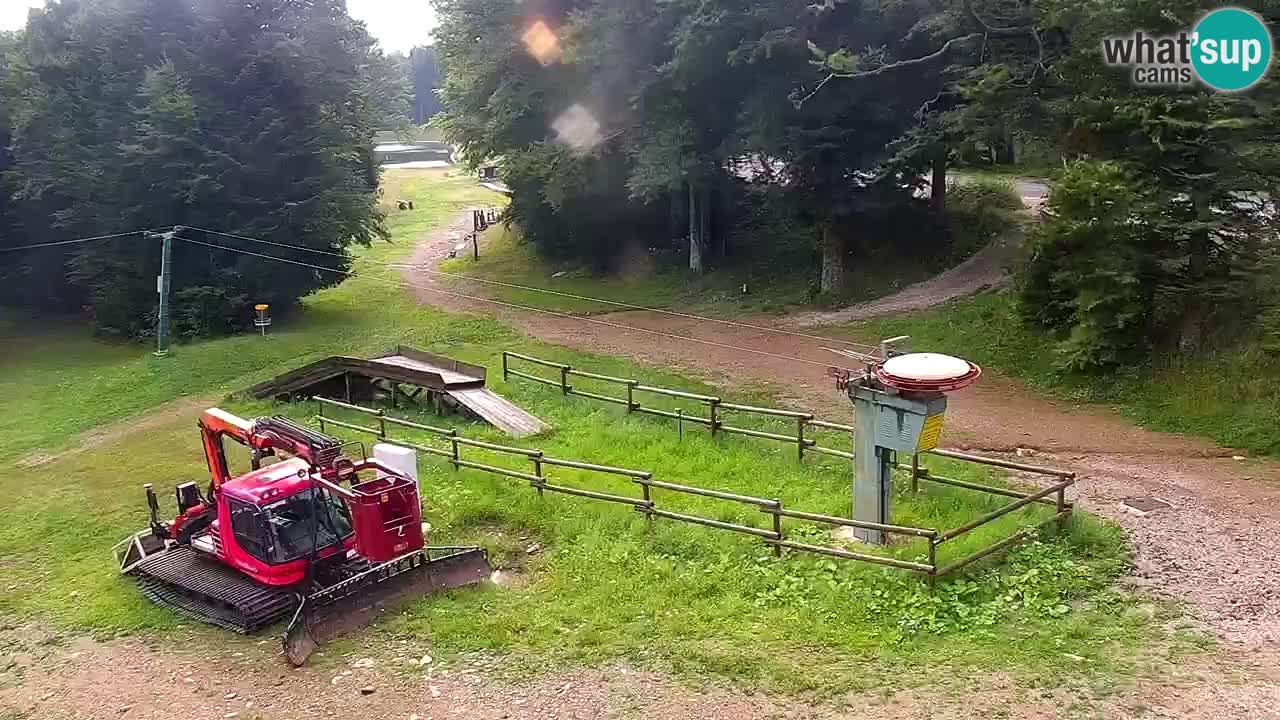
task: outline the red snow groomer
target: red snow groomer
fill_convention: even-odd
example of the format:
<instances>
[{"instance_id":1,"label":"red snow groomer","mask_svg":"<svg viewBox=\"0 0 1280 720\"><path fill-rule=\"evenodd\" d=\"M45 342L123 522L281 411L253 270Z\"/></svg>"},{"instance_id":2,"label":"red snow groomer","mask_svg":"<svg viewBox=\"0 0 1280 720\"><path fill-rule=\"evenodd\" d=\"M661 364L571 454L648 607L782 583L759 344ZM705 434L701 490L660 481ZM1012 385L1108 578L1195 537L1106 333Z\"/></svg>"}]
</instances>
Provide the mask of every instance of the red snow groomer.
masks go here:
<instances>
[{"instance_id":1,"label":"red snow groomer","mask_svg":"<svg viewBox=\"0 0 1280 720\"><path fill-rule=\"evenodd\" d=\"M247 634L291 617L284 639L285 656L295 665L303 664L318 642L360 623L360 615L389 600L478 583L491 573L485 552L477 547L426 547L416 482L372 459L345 457L343 442L278 416L246 420L215 408L203 413L199 425L211 481L206 494L192 481L176 486L178 516L170 523L160 519L156 493L145 485L151 527L126 539L113 549L122 573L136 577L146 597L206 622ZM249 449L251 471L232 478L224 446L226 437Z\"/></svg>"}]
</instances>

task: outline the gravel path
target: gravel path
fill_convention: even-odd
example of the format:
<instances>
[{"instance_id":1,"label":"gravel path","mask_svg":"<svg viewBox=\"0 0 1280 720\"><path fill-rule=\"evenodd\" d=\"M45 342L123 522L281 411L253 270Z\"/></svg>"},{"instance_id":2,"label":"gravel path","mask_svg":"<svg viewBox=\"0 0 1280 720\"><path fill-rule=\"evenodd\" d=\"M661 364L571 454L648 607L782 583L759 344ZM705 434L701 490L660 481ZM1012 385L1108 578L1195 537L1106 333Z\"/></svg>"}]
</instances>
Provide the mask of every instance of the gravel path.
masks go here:
<instances>
[{"instance_id":1,"label":"gravel path","mask_svg":"<svg viewBox=\"0 0 1280 720\"><path fill-rule=\"evenodd\" d=\"M717 687L696 688L622 664L587 670L551 671L527 682L506 680L497 658L469 655L443 668L427 647L397 640L367 656L320 657L310 667L294 670L282 662L275 639L259 641L221 637L209 644L207 633L171 639L171 646L156 647L135 639L106 641L61 638L36 627L14 627L0 632L0 717L29 720L311 720L323 718L374 720L539 720L549 718L584 720L705 720L712 718L776 720L850 720L873 717L885 720L966 720L975 716L1036 720L1070 717L1220 719L1234 717L1264 720L1279 718L1280 698L1273 683L1265 694L1244 695L1238 686L1195 683L1196 693L1169 692L1178 683L1218 669L1202 665L1186 669L1162 682L1143 682L1125 692L1096 702L1076 689L1029 690L1000 675L966 678L939 671L927 689L856 691L822 704ZM1244 661L1233 664L1236 684L1267 672Z\"/></svg>"},{"instance_id":2,"label":"gravel path","mask_svg":"<svg viewBox=\"0 0 1280 720\"><path fill-rule=\"evenodd\" d=\"M1024 230L1017 226L1013 231L979 251L960 264L932 278L909 286L894 294L837 310L796 314L787 318L787 327L803 328L844 323L857 320L912 311L926 308L1003 284L1008 278L1008 267L1024 239Z\"/></svg>"}]
</instances>

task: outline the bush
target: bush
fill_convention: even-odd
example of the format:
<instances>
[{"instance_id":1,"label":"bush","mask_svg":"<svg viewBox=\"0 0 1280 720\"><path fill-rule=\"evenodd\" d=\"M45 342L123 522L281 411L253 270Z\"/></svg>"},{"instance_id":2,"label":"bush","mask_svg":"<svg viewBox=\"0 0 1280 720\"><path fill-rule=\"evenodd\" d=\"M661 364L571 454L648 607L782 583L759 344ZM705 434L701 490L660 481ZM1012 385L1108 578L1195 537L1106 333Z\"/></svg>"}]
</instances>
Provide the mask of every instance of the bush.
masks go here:
<instances>
[{"instance_id":1,"label":"bush","mask_svg":"<svg viewBox=\"0 0 1280 720\"><path fill-rule=\"evenodd\" d=\"M1155 254L1147 246L1158 238L1149 228L1150 209L1145 189L1134 176L1113 162L1079 161L1068 168L1049 201L1048 220L1032 233L1033 254L1021 277L1020 310L1026 320L1047 329L1058 337L1059 367L1068 370L1098 370L1131 362L1147 350L1152 331L1152 311L1156 280Z\"/></svg>"},{"instance_id":2,"label":"bush","mask_svg":"<svg viewBox=\"0 0 1280 720\"><path fill-rule=\"evenodd\" d=\"M1014 214L1022 209L1022 202L1012 182L983 178L971 183L955 184L948 188L947 207L947 224L950 237L947 259L953 263L961 261L984 247L1001 235L1009 231L1016 222Z\"/></svg>"},{"instance_id":3,"label":"bush","mask_svg":"<svg viewBox=\"0 0 1280 720\"><path fill-rule=\"evenodd\" d=\"M250 323L249 303L246 295L224 287L199 286L176 291L173 298L172 332L175 336L185 339L206 336L230 334L243 330Z\"/></svg>"}]
</instances>

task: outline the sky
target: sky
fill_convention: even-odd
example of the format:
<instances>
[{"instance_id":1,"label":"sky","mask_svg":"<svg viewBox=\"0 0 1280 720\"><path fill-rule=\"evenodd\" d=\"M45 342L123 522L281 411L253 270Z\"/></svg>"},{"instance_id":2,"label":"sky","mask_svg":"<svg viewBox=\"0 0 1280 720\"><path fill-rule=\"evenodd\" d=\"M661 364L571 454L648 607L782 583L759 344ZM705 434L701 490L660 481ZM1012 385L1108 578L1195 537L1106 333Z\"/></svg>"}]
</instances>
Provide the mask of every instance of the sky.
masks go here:
<instances>
[{"instance_id":1,"label":"sky","mask_svg":"<svg viewBox=\"0 0 1280 720\"><path fill-rule=\"evenodd\" d=\"M413 46L426 44L430 38L430 32L435 24L435 14L428 0L347 0L349 11L353 17L365 21L371 33L386 51L407 53ZM43 0L0 0L0 30L13 30L24 26L29 8L43 6Z\"/></svg>"}]
</instances>

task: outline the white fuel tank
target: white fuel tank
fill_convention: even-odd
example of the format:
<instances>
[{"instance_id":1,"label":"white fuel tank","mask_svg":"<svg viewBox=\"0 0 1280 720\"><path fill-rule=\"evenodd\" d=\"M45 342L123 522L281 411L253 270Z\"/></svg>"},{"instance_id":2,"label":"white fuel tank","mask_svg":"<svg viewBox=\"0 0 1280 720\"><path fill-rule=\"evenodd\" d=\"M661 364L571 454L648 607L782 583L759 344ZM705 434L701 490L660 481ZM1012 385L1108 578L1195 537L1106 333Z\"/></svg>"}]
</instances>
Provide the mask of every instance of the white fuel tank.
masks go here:
<instances>
[{"instance_id":1,"label":"white fuel tank","mask_svg":"<svg viewBox=\"0 0 1280 720\"><path fill-rule=\"evenodd\" d=\"M412 479L417 486L419 482L416 450L388 443L375 443L372 448L374 459L401 474Z\"/></svg>"}]
</instances>

